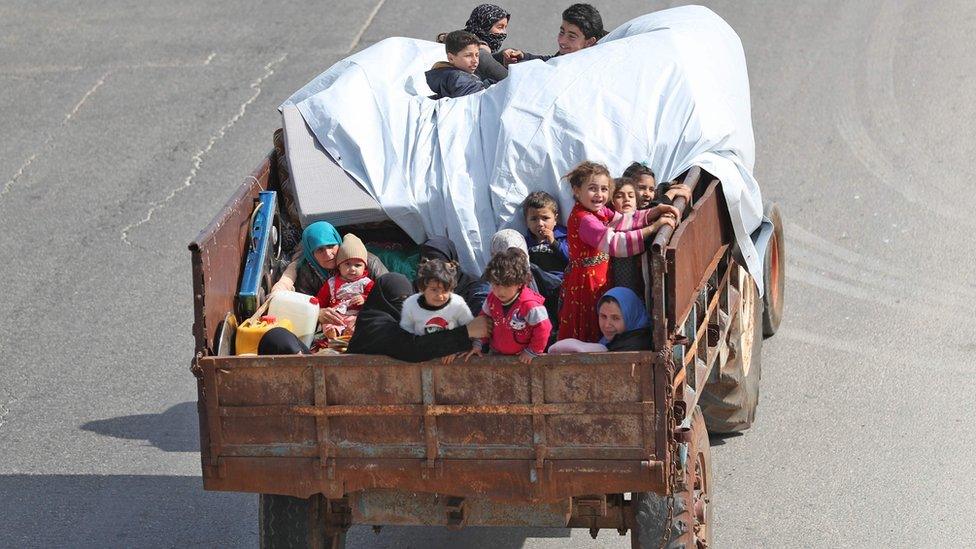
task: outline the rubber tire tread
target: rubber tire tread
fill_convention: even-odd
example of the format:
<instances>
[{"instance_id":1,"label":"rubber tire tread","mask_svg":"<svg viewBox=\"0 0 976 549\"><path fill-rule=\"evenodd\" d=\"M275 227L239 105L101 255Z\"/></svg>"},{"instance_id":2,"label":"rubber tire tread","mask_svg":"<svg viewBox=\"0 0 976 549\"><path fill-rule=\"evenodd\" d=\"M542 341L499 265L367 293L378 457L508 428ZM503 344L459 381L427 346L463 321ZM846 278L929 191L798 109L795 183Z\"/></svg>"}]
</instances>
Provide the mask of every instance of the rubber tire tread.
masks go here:
<instances>
[{"instance_id":1,"label":"rubber tire tread","mask_svg":"<svg viewBox=\"0 0 976 549\"><path fill-rule=\"evenodd\" d=\"M734 323L729 335L729 357L725 366L719 369L715 380L710 380L703 389L699 401L709 432L719 434L737 433L749 429L754 421L759 397L759 388L761 376L762 324L762 300L753 298L753 347L751 353L751 364L747 376L739 360L740 356L739 344L740 336L738 317L733 318Z\"/></svg>"},{"instance_id":2,"label":"rubber tire tread","mask_svg":"<svg viewBox=\"0 0 976 549\"><path fill-rule=\"evenodd\" d=\"M763 300L764 305L762 322L764 338L769 338L776 333L782 321L785 295L786 267L786 249L782 216L780 209L776 203L766 203L763 214L772 221L774 228L772 238L776 240L778 252L778 269L779 275L777 288L772 288L770 282L772 274L772 261L771 254L766 253L764 258L763 277L765 290ZM775 291L779 297L778 302L778 307L773 307L770 301L771 291Z\"/></svg>"},{"instance_id":3,"label":"rubber tire tread","mask_svg":"<svg viewBox=\"0 0 976 549\"><path fill-rule=\"evenodd\" d=\"M691 487L666 497L653 493L641 493L637 495L637 531L631 533L637 535L640 549L658 549L662 547L661 542L664 537L663 529L667 520L669 499L675 497L670 530L664 549L692 549L696 548L692 526L695 520L693 505L693 482L686 478L683 487ZM694 413L699 424L695 439L689 449L689 466L693 463L692 459L697 453L699 448L704 447L706 469L705 474L707 479L711 479L710 445L702 411L697 406ZM708 547L712 547L711 520L709 516L707 536ZM713 497L709 486L709 496Z\"/></svg>"},{"instance_id":4,"label":"rubber tire tread","mask_svg":"<svg viewBox=\"0 0 976 549\"><path fill-rule=\"evenodd\" d=\"M261 494L259 498L259 545L261 549L280 549L303 548L309 547L310 511L310 500L281 495ZM321 546L334 549L344 548L346 535L344 531L334 539L321 539Z\"/></svg>"}]
</instances>

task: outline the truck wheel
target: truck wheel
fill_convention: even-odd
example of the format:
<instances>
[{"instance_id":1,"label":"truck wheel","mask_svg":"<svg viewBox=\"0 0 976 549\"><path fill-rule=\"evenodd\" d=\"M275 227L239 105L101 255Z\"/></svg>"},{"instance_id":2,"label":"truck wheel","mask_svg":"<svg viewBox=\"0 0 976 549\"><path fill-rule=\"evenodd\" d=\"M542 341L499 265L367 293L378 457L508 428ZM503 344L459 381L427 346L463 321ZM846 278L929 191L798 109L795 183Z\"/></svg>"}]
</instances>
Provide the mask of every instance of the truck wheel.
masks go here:
<instances>
[{"instance_id":1,"label":"truck wheel","mask_svg":"<svg viewBox=\"0 0 976 549\"><path fill-rule=\"evenodd\" d=\"M737 288L740 294L739 310L732 318L728 338L728 356L724 364L718 364L716 372L705 385L699 401L709 432L716 433L735 433L748 429L753 423L758 402L761 373L761 354L763 335L763 308L755 282L743 267L739 267Z\"/></svg>"},{"instance_id":2,"label":"truck wheel","mask_svg":"<svg viewBox=\"0 0 976 549\"><path fill-rule=\"evenodd\" d=\"M636 529L632 534L638 541L631 546L646 549L666 548L671 549L687 549L712 547L711 479L710 445L703 415L697 406L693 413L692 426L692 435L688 450L686 466L673 495L665 497L652 493L642 493L637 496Z\"/></svg>"},{"instance_id":3,"label":"truck wheel","mask_svg":"<svg viewBox=\"0 0 976 549\"><path fill-rule=\"evenodd\" d=\"M327 501L318 494L307 499L279 495L262 494L259 497L259 544L262 549L282 549L303 548L344 549L346 536L345 532L327 536L319 507Z\"/></svg>"},{"instance_id":4,"label":"truck wheel","mask_svg":"<svg viewBox=\"0 0 976 549\"><path fill-rule=\"evenodd\" d=\"M762 322L763 326L763 336L767 338L775 334L779 327L783 316L786 267L786 250L782 217L777 203L766 203L764 215L772 221L774 229L764 259L764 269L763 276L765 292L763 298L764 309Z\"/></svg>"}]
</instances>

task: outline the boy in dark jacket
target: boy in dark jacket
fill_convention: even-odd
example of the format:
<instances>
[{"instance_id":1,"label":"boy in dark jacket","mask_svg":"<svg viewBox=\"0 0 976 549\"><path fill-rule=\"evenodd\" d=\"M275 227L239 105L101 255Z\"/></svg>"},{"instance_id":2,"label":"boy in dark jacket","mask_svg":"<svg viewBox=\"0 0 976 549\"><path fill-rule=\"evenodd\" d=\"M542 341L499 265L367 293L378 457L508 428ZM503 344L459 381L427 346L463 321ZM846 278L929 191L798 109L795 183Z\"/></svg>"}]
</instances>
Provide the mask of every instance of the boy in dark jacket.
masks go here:
<instances>
[{"instance_id":1,"label":"boy in dark jacket","mask_svg":"<svg viewBox=\"0 0 976 549\"><path fill-rule=\"evenodd\" d=\"M565 271L569 261L569 252L566 237L566 227L558 224L558 204L552 196L542 191L534 191L527 196L522 205L528 232L525 236L530 260L539 292L545 299L545 305L553 327L550 344L554 342L558 331L559 296Z\"/></svg>"},{"instance_id":2,"label":"boy in dark jacket","mask_svg":"<svg viewBox=\"0 0 976 549\"><path fill-rule=\"evenodd\" d=\"M448 33L445 39L445 45L448 61L435 63L433 67L425 73L427 84L435 94L431 99L452 98L460 97L484 90L486 86L483 81L474 74L479 64L480 41L475 35L469 32L459 30Z\"/></svg>"},{"instance_id":3,"label":"boy in dark jacket","mask_svg":"<svg viewBox=\"0 0 976 549\"><path fill-rule=\"evenodd\" d=\"M558 224L558 204L552 196L542 191L529 193L522 205L528 231L526 238L531 263L554 275L561 281L569 260L569 253L566 238L566 227Z\"/></svg>"}]
</instances>

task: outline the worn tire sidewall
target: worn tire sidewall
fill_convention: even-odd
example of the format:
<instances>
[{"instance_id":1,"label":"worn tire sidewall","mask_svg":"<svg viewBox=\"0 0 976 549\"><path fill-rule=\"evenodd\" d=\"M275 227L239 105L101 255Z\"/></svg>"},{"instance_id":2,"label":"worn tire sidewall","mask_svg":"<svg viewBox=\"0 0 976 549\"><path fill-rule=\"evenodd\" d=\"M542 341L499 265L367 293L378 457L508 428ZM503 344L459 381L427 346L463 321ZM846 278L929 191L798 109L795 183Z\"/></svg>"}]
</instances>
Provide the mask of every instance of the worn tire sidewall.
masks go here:
<instances>
[{"instance_id":1,"label":"worn tire sidewall","mask_svg":"<svg viewBox=\"0 0 976 549\"><path fill-rule=\"evenodd\" d=\"M741 432L750 428L754 420L759 398L761 374L763 331L762 317L763 309L754 281L746 274L740 287L740 308L745 306L746 296L742 285L748 284L752 305L751 311L739 310L732 319L733 324L729 330L728 337L729 355L726 364L716 365L715 378L704 386L699 403L705 414L708 427L711 432L724 434ZM751 343L746 336L740 315L751 314ZM749 365L748 369L742 367L743 354L748 354ZM743 353L743 346L749 345L748 353Z\"/></svg>"},{"instance_id":2,"label":"worn tire sidewall","mask_svg":"<svg viewBox=\"0 0 976 549\"><path fill-rule=\"evenodd\" d=\"M638 536L639 546L643 549L659 549L664 538L664 527L668 517L669 500L674 496L674 506L665 549L687 548L695 548L693 532L695 516L693 494L695 478L693 471L696 459L700 455L702 459L705 491L709 499L713 500L714 488L712 482L710 447L707 430L701 410L696 406L692 426L694 434L689 448L688 467L680 489L672 496L665 497L655 493L641 493L637 495L637 530L631 533ZM704 533L708 546L712 546L712 505L706 506L706 523Z\"/></svg>"},{"instance_id":3,"label":"worn tire sidewall","mask_svg":"<svg viewBox=\"0 0 976 549\"><path fill-rule=\"evenodd\" d=\"M771 281L774 267L772 255L769 251L764 255L763 278L765 291L763 297L764 308L762 317L763 337L771 337L777 332L782 321L785 304L786 256L786 250L782 215L777 204L769 203L764 214L773 224L773 237L777 250L776 265L778 276L775 286ZM773 295L777 296L773 303Z\"/></svg>"}]
</instances>

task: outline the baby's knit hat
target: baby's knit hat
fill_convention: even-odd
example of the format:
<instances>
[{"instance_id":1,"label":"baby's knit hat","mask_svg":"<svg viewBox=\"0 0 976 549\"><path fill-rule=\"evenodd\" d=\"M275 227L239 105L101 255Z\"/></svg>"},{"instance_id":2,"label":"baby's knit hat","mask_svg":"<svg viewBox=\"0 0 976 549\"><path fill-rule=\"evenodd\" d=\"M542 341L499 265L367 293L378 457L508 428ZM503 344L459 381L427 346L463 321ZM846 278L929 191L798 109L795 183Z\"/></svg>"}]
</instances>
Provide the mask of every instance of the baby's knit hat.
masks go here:
<instances>
[{"instance_id":1,"label":"baby's knit hat","mask_svg":"<svg viewBox=\"0 0 976 549\"><path fill-rule=\"evenodd\" d=\"M344 236L342 243L339 248L337 256L337 265L345 262L351 259L360 259L365 263L367 260L367 250L362 240L353 234L349 233Z\"/></svg>"}]
</instances>

